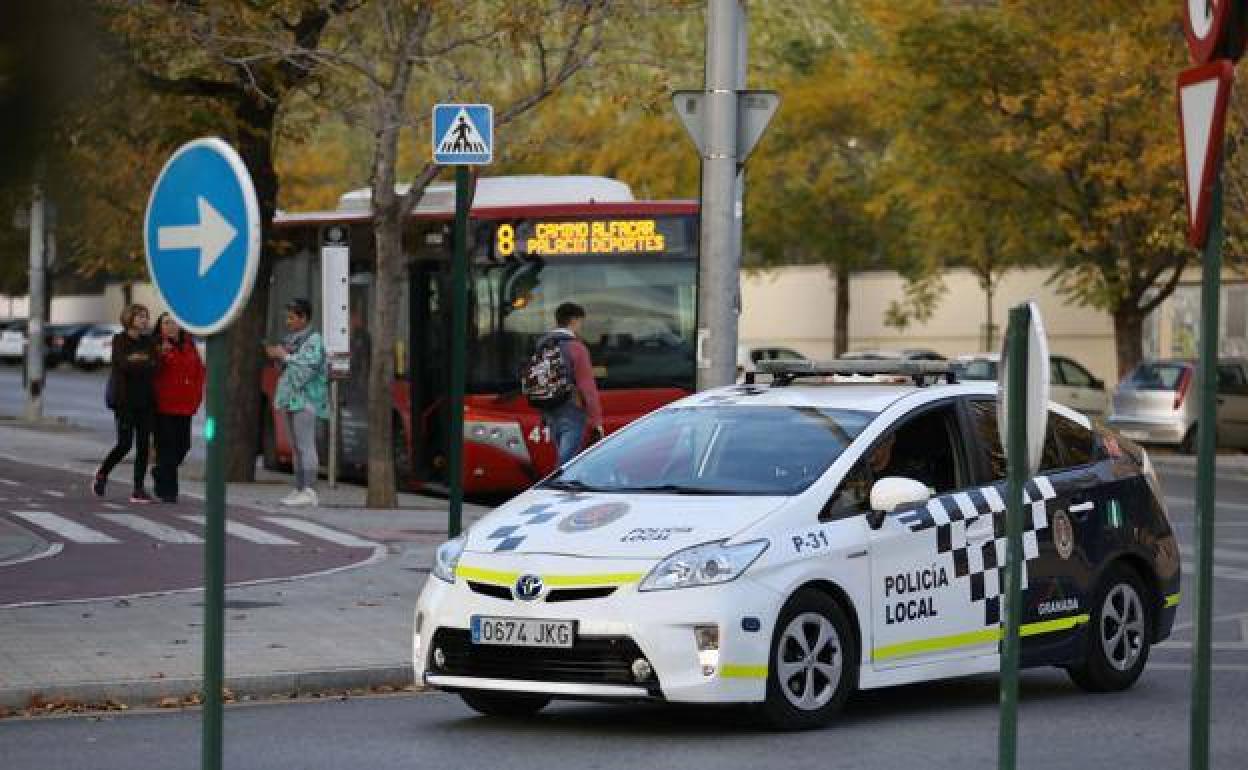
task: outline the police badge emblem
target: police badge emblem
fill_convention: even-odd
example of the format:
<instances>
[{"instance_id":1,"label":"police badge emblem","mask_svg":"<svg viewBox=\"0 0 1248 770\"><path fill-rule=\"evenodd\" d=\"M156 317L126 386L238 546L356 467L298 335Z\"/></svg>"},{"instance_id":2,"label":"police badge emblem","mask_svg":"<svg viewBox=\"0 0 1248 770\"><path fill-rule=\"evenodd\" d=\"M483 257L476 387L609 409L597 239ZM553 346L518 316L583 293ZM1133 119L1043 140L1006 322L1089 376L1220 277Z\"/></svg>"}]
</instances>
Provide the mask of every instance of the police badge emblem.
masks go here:
<instances>
[{"instance_id":1,"label":"police badge emblem","mask_svg":"<svg viewBox=\"0 0 1248 770\"><path fill-rule=\"evenodd\" d=\"M1069 559L1073 552L1074 546L1074 536L1072 522L1065 511L1059 511L1054 514L1052 525L1053 539L1059 556L1064 560Z\"/></svg>"}]
</instances>

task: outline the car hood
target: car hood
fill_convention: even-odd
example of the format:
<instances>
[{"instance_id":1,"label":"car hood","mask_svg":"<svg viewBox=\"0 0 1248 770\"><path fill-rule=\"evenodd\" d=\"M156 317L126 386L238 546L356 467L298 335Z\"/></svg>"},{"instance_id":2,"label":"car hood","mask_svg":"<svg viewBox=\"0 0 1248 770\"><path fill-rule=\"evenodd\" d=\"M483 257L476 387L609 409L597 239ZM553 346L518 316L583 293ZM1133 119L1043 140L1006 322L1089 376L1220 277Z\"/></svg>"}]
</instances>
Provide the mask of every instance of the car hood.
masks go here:
<instances>
[{"instance_id":1,"label":"car hood","mask_svg":"<svg viewBox=\"0 0 1248 770\"><path fill-rule=\"evenodd\" d=\"M729 538L781 507L786 497L702 496L663 494L570 493L563 491L534 489L512 500L477 522L469 531L465 551L480 553L541 553L616 559L659 559L688 546Z\"/></svg>"}]
</instances>

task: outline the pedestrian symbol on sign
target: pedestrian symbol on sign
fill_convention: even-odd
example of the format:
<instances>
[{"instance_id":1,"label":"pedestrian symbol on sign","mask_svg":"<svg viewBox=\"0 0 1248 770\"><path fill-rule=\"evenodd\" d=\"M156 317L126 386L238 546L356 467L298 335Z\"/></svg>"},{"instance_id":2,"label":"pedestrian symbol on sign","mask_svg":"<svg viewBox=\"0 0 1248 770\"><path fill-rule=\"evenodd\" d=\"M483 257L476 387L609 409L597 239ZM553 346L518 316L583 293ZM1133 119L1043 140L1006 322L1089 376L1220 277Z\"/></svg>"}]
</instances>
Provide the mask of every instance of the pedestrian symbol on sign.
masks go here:
<instances>
[{"instance_id":1,"label":"pedestrian symbol on sign","mask_svg":"<svg viewBox=\"0 0 1248 770\"><path fill-rule=\"evenodd\" d=\"M492 109L490 105L449 104L435 106L433 116L433 160L441 164L486 164L492 161Z\"/></svg>"}]
</instances>

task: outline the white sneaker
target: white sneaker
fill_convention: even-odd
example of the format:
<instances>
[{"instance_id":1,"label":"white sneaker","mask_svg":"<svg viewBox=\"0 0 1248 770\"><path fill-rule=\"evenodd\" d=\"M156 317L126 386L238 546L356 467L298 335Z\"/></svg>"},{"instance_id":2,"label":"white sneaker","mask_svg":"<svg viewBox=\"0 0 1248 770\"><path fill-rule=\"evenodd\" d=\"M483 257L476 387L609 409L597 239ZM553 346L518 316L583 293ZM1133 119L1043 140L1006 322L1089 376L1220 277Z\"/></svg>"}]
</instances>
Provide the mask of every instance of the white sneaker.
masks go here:
<instances>
[{"instance_id":1,"label":"white sneaker","mask_svg":"<svg viewBox=\"0 0 1248 770\"><path fill-rule=\"evenodd\" d=\"M286 506L299 506L304 497L303 490L293 490L280 500L280 504Z\"/></svg>"},{"instance_id":2,"label":"white sneaker","mask_svg":"<svg viewBox=\"0 0 1248 770\"><path fill-rule=\"evenodd\" d=\"M304 500L305 500L304 504L313 507L319 507L319 497L315 489L310 487L304 489L303 491L305 495Z\"/></svg>"}]
</instances>

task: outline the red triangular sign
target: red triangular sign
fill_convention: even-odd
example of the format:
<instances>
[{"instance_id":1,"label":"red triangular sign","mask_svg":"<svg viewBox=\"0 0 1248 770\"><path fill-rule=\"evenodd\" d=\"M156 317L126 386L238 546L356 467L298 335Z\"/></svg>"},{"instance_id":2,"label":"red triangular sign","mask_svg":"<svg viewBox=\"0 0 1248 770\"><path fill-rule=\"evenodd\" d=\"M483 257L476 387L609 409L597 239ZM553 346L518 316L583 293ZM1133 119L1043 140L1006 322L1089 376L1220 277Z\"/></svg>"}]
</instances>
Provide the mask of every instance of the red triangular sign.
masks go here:
<instances>
[{"instance_id":1,"label":"red triangular sign","mask_svg":"<svg viewBox=\"0 0 1248 770\"><path fill-rule=\"evenodd\" d=\"M1219 60L1186 70L1178 78L1178 99L1180 134L1185 170L1184 177L1189 228L1188 237L1194 247L1201 248L1206 240L1210 222L1210 198L1220 165L1224 140L1225 119L1235 67L1229 60Z\"/></svg>"}]
</instances>

